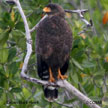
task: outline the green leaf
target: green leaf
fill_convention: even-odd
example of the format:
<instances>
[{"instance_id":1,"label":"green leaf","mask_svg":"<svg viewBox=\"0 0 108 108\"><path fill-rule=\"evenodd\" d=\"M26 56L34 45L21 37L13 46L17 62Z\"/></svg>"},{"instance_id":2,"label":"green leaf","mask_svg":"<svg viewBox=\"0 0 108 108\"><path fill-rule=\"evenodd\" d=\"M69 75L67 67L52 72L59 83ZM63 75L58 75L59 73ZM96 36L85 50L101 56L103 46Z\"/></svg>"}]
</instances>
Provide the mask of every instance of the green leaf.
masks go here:
<instances>
[{"instance_id":1,"label":"green leaf","mask_svg":"<svg viewBox=\"0 0 108 108\"><path fill-rule=\"evenodd\" d=\"M25 88L23 88L24 97L27 98L32 94Z\"/></svg>"},{"instance_id":2,"label":"green leaf","mask_svg":"<svg viewBox=\"0 0 108 108\"><path fill-rule=\"evenodd\" d=\"M71 103L72 103L78 99L74 98L72 99L67 100L66 98L65 103L67 104L68 102L68 104Z\"/></svg>"},{"instance_id":3,"label":"green leaf","mask_svg":"<svg viewBox=\"0 0 108 108\"><path fill-rule=\"evenodd\" d=\"M21 32L23 31L17 30L13 30L11 33L13 38L18 46L19 47L25 50L26 48L26 44L25 33Z\"/></svg>"},{"instance_id":4,"label":"green leaf","mask_svg":"<svg viewBox=\"0 0 108 108\"><path fill-rule=\"evenodd\" d=\"M2 17L3 19L3 23L4 21L7 26L8 28L8 26L12 29L14 27L14 23L11 19L11 14L7 12L5 12Z\"/></svg>"},{"instance_id":5,"label":"green leaf","mask_svg":"<svg viewBox=\"0 0 108 108\"><path fill-rule=\"evenodd\" d=\"M22 31L23 29L24 31L24 26L23 22L18 22L15 26L15 28Z\"/></svg>"},{"instance_id":6,"label":"green leaf","mask_svg":"<svg viewBox=\"0 0 108 108\"><path fill-rule=\"evenodd\" d=\"M12 88L10 92L15 93L19 93L23 90L21 88L17 87L16 88Z\"/></svg>"},{"instance_id":7,"label":"green leaf","mask_svg":"<svg viewBox=\"0 0 108 108\"><path fill-rule=\"evenodd\" d=\"M6 95L7 94L3 93L1 98L0 101L0 107L3 106L2 108L6 108L4 106L6 103Z\"/></svg>"},{"instance_id":8,"label":"green leaf","mask_svg":"<svg viewBox=\"0 0 108 108\"><path fill-rule=\"evenodd\" d=\"M8 62L9 60L9 62L13 60L13 59L16 55L16 48L11 48L9 51Z\"/></svg>"},{"instance_id":9,"label":"green leaf","mask_svg":"<svg viewBox=\"0 0 108 108\"><path fill-rule=\"evenodd\" d=\"M99 80L103 78L103 75L99 74L101 75L95 75L94 79L97 80Z\"/></svg>"},{"instance_id":10,"label":"green leaf","mask_svg":"<svg viewBox=\"0 0 108 108\"><path fill-rule=\"evenodd\" d=\"M15 75L18 69L16 62L11 63L9 66L9 70L11 74L12 72L12 75Z\"/></svg>"},{"instance_id":11,"label":"green leaf","mask_svg":"<svg viewBox=\"0 0 108 108\"><path fill-rule=\"evenodd\" d=\"M7 28L7 26L5 22L1 21L0 22L0 28L5 29Z\"/></svg>"},{"instance_id":12,"label":"green leaf","mask_svg":"<svg viewBox=\"0 0 108 108\"><path fill-rule=\"evenodd\" d=\"M0 50L0 63L2 63L2 64L6 62L7 62L8 56L8 49L5 48L1 49ZM4 48L5 47L6 46L5 44Z\"/></svg>"},{"instance_id":13,"label":"green leaf","mask_svg":"<svg viewBox=\"0 0 108 108\"><path fill-rule=\"evenodd\" d=\"M77 74L73 74L72 77L73 80L77 85L79 81L78 78Z\"/></svg>"},{"instance_id":14,"label":"green leaf","mask_svg":"<svg viewBox=\"0 0 108 108\"><path fill-rule=\"evenodd\" d=\"M83 67L73 58L72 57L72 61L76 67L77 67L81 70L83 70Z\"/></svg>"},{"instance_id":15,"label":"green leaf","mask_svg":"<svg viewBox=\"0 0 108 108\"><path fill-rule=\"evenodd\" d=\"M104 68L107 72L108 70L108 62L105 62L104 60L103 65Z\"/></svg>"},{"instance_id":16,"label":"green leaf","mask_svg":"<svg viewBox=\"0 0 108 108\"><path fill-rule=\"evenodd\" d=\"M24 50L26 49L26 39L24 38L23 38L19 39L19 41L18 46Z\"/></svg>"},{"instance_id":17,"label":"green leaf","mask_svg":"<svg viewBox=\"0 0 108 108\"><path fill-rule=\"evenodd\" d=\"M0 87L0 94L2 94L3 92L3 88ZM1 96L2 95L0 95L0 96Z\"/></svg>"},{"instance_id":18,"label":"green leaf","mask_svg":"<svg viewBox=\"0 0 108 108\"><path fill-rule=\"evenodd\" d=\"M91 68L96 66L96 63L92 61L91 62L89 61L84 61L82 65L84 68Z\"/></svg>"},{"instance_id":19,"label":"green leaf","mask_svg":"<svg viewBox=\"0 0 108 108\"><path fill-rule=\"evenodd\" d=\"M91 94L94 88L94 85L93 84L89 84L87 82L85 86L84 84L84 88L86 92L90 94L90 92Z\"/></svg>"},{"instance_id":20,"label":"green leaf","mask_svg":"<svg viewBox=\"0 0 108 108\"><path fill-rule=\"evenodd\" d=\"M9 32L5 31L7 32L4 32L0 33L0 46L3 46L6 42L7 41L9 36Z\"/></svg>"}]
</instances>

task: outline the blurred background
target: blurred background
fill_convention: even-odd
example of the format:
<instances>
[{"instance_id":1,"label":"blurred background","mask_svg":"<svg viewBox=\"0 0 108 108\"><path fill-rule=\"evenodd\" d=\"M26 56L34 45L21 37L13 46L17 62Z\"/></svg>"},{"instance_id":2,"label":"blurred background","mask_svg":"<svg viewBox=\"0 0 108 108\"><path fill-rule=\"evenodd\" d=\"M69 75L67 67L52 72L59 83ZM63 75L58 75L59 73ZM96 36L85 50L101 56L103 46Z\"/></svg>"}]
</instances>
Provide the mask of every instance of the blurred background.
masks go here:
<instances>
[{"instance_id":1,"label":"blurred background","mask_svg":"<svg viewBox=\"0 0 108 108\"><path fill-rule=\"evenodd\" d=\"M89 9L84 15L85 19L88 21L92 20L94 26L87 28L86 25L81 20L77 14L73 13L72 14L66 13L66 18L72 30L74 39L73 43L73 47L70 56L71 56L69 69L68 70L68 81L84 94L93 100L99 105L103 108L108 108L108 0L52 0L53 3L57 3L61 5L65 9L73 10L78 9ZM26 54L26 46L25 31L23 21L20 15L16 6L12 3L7 3L6 0L0 0L0 107L5 108L65 108L67 107L57 104L56 102L52 103L47 102L44 98L43 92L40 85L31 83L24 80L20 77L20 73L23 65L24 58ZM23 10L27 18L28 23L30 28L34 27L44 15L42 11L43 7L49 3L49 0L20 0ZM75 108L89 108L81 102L65 90L61 89L59 91L59 97L58 101L62 103L73 104ZM38 78L36 66L35 42L36 31L31 34L33 42L32 47L33 45L33 52L28 65L27 74L33 77ZM84 33L78 34L84 30L86 31Z\"/></svg>"}]
</instances>

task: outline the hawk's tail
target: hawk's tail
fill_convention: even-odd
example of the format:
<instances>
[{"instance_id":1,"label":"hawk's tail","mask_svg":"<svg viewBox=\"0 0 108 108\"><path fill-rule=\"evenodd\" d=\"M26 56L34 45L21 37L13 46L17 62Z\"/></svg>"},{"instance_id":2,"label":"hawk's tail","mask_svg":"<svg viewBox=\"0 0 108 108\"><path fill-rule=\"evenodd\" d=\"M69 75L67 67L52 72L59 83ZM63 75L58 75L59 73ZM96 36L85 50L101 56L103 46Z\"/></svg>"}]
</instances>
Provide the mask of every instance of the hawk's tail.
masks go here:
<instances>
[{"instance_id":1,"label":"hawk's tail","mask_svg":"<svg viewBox=\"0 0 108 108\"><path fill-rule=\"evenodd\" d=\"M53 102L54 99L55 101L58 97L58 89L54 87L51 86L47 87L44 86L44 93L45 97L49 102Z\"/></svg>"}]
</instances>

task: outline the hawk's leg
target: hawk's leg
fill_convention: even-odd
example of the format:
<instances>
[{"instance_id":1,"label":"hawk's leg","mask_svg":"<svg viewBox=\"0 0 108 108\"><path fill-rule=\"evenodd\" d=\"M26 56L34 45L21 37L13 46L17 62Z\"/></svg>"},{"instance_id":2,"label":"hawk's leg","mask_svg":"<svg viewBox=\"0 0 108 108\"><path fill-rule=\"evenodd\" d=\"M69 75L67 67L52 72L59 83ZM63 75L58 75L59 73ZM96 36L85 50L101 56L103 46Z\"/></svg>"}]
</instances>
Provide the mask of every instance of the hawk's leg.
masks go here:
<instances>
[{"instance_id":1,"label":"hawk's leg","mask_svg":"<svg viewBox=\"0 0 108 108\"><path fill-rule=\"evenodd\" d=\"M58 77L56 78L64 80L65 79L69 76L65 75L62 75L59 67L58 72Z\"/></svg>"},{"instance_id":2,"label":"hawk's leg","mask_svg":"<svg viewBox=\"0 0 108 108\"><path fill-rule=\"evenodd\" d=\"M49 82L55 82L55 80L53 76L51 68L49 66L49 71L50 77Z\"/></svg>"}]
</instances>

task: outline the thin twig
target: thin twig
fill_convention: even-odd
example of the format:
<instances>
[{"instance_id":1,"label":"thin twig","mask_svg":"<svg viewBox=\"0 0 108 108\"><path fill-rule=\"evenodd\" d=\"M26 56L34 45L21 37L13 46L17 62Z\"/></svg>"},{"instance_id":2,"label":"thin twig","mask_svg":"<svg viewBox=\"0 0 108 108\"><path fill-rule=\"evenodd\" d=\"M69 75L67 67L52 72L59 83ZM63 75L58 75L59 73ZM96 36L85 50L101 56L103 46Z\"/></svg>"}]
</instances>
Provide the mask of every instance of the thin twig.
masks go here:
<instances>
[{"instance_id":1,"label":"thin twig","mask_svg":"<svg viewBox=\"0 0 108 108\"><path fill-rule=\"evenodd\" d=\"M65 9L65 12L72 13L78 13L79 14L84 13L88 11L88 9L84 9L80 10L81 9L75 10L71 10Z\"/></svg>"},{"instance_id":2,"label":"thin twig","mask_svg":"<svg viewBox=\"0 0 108 108\"><path fill-rule=\"evenodd\" d=\"M95 78L93 78L93 82L96 87L101 89L102 87L103 86L99 86L97 83L96 85Z\"/></svg>"},{"instance_id":3,"label":"thin twig","mask_svg":"<svg viewBox=\"0 0 108 108\"><path fill-rule=\"evenodd\" d=\"M7 44L12 44L16 45L16 42L12 41L9 41L8 39Z\"/></svg>"},{"instance_id":4,"label":"thin twig","mask_svg":"<svg viewBox=\"0 0 108 108\"><path fill-rule=\"evenodd\" d=\"M30 64L28 67L29 71L32 67L33 68L34 65L36 68L37 64L38 63L32 63L34 64Z\"/></svg>"},{"instance_id":5,"label":"thin twig","mask_svg":"<svg viewBox=\"0 0 108 108\"><path fill-rule=\"evenodd\" d=\"M107 92L108 88L106 82L107 75L106 72L103 78L103 82L105 86L105 89Z\"/></svg>"},{"instance_id":6,"label":"thin twig","mask_svg":"<svg viewBox=\"0 0 108 108\"><path fill-rule=\"evenodd\" d=\"M85 9L79 10L80 9L76 10L69 10L65 9L65 12L72 13L77 13L80 17L80 19L88 26L86 27L91 27L91 24L85 19L84 18L83 13L87 12L88 10L89 9ZM38 27L40 22L44 20L47 16L46 14L38 23L39 24L37 24L29 31L32 32L38 28L36 27ZM85 32L84 30L83 32Z\"/></svg>"},{"instance_id":7,"label":"thin twig","mask_svg":"<svg viewBox=\"0 0 108 108\"><path fill-rule=\"evenodd\" d=\"M74 105L72 104L65 104L58 101L53 101L56 103L63 106L71 108L74 108Z\"/></svg>"},{"instance_id":8,"label":"thin twig","mask_svg":"<svg viewBox=\"0 0 108 108\"><path fill-rule=\"evenodd\" d=\"M43 21L47 16L46 14L34 27L29 31L32 32L37 29L37 28L39 25L39 23Z\"/></svg>"},{"instance_id":9,"label":"thin twig","mask_svg":"<svg viewBox=\"0 0 108 108\"><path fill-rule=\"evenodd\" d=\"M91 24L84 18L83 14L89 10L87 9L81 9L83 10L77 9L79 10L65 10L65 12L72 13L77 13L82 21L88 26L86 27L91 27Z\"/></svg>"},{"instance_id":10,"label":"thin twig","mask_svg":"<svg viewBox=\"0 0 108 108\"><path fill-rule=\"evenodd\" d=\"M88 96L86 92L80 83L80 81L78 84L82 92L87 96Z\"/></svg>"},{"instance_id":11,"label":"thin twig","mask_svg":"<svg viewBox=\"0 0 108 108\"><path fill-rule=\"evenodd\" d=\"M80 9L82 10L79 9L77 10L65 10L65 12L73 13L77 13L79 16L82 22L84 22L86 24L86 28L82 31L77 34L79 35L86 32L88 30L86 29L92 27L93 23L92 25L92 20L89 21L89 22L84 18L83 14L89 10L87 9Z\"/></svg>"}]
</instances>

